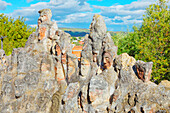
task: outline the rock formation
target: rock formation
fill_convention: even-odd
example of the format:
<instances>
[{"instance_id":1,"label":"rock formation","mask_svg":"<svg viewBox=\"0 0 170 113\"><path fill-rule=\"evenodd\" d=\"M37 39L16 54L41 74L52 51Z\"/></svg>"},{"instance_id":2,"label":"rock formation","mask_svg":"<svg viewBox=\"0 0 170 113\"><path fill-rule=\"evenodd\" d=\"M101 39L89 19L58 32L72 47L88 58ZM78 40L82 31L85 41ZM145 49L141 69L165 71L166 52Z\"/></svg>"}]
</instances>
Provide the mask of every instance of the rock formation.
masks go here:
<instances>
[{"instance_id":1,"label":"rock formation","mask_svg":"<svg viewBox=\"0 0 170 113\"><path fill-rule=\"evenodd\" d=\"M37 31L30 35L24 48L14 48L11 56L6 56L4 51L0 49L0 113L22 113L20 112L28 113L59 113L57 112L64 113L117 113L166 113L170 112L170 81L163 81L158 85L149 81L151 75L153 62L149 62L137 61L132 57L125 53L117 56L117 47L115 46L110 34L108 33L104 20L101 15L95 14L93 20L90 26L90 34L85 36L84 44L80 60L72 53L72 46L70 43L70 35L58 29L57 24L51 20L52 14L50 9L44 9L39 11L40 16L38 19L38 27Z\"/></svg>"}]
</instances>

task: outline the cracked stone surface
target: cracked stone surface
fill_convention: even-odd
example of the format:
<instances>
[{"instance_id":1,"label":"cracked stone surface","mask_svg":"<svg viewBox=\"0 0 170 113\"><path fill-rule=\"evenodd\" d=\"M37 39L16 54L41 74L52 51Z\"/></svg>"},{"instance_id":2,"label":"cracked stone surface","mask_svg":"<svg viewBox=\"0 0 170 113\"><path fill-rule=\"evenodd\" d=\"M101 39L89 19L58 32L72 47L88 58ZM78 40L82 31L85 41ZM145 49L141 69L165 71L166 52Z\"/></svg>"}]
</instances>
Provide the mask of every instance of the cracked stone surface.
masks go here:
<instances>
[{"instance_id":1,"label":"cracked stone surface","mask_svg":"<svg viewBox=\"0 0 170 113\"><path fill-rule=\"evenodd\" d=\"M157 85L149 80L151 75L153 62L149 62L137 61L126 53L117 56L117 46L115 46L110 34L108 33L103 17L97 14L94 15L90 28L90 34L85 36L83 48L79 62L78 59L72 52L72 46L70 43L70 34L58 29L56 22L51 21L52 13L50 9L44 9L39 11L40 16L38 19L38 29L28 37L25 47L21 48L15 48L10 56L6 56L4 51L0 49L0 112L3 113L78 113L170 113L170 82L166 80Z\"/></svg>"}]
</instances>

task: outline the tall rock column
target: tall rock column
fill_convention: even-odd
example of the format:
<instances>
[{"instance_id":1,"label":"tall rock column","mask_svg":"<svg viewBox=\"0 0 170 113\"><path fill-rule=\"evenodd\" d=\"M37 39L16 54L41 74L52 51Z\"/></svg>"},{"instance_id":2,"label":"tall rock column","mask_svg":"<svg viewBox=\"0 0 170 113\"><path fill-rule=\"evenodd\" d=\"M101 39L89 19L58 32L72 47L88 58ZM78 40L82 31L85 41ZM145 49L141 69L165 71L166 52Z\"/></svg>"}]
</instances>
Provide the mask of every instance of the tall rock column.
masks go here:
<instances>
[{"instance_id":1,"label":"tall rock column","mask_svg":"<svg viewBox=\"0 0 170 113\"><path fill-rule=\"evenodd\" d=\"M109 109L110 105L109 99L114 92L115 88L115 84L117 79L117 74L114 70L113 65L113 61L117 55L117 48L114 44L109 33L106 33L107 29L104 21L102 16L97 14L94 14L92 22L90 26L90 34L86 35L82 52L81 57L81 80L84 80L82 85L82 89L80 93L80 100L82 111L87 112L99 112L104 111L102 112L107 112L107 109Z\"/></svg>"}]
</instances>

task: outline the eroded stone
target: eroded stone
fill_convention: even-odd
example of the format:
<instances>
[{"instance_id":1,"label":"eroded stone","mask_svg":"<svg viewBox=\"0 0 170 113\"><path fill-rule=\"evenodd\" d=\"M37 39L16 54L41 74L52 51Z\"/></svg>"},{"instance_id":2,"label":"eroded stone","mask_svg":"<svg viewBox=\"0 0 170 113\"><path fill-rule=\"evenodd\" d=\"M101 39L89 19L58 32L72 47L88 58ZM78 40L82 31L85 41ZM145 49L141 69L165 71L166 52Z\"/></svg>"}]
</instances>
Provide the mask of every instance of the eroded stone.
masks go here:
<instances>
[{"instance_id":1,"label":"eroded stone","mask_svg":"<svg viewBox=\"0 0 170 113\"><path fill-rule=\"evenodd\" d=\"M40 15L38 22L38 30L30 36L25 47L14 49L11 56L5 56L3 50L0 50L0 111L3 113L24 112L28 113L33 112L58 113L56 112L67 113L88 113L86 112L93 113L97 112L101 113L105 112L127 113L137 113L144 112L142 113L169 112L169 101L170 94L169 81L163 81L158 85L150 81L149 81L152 68L152 63L137 61L132 57L125 53L117 56L117 47L115 46L110 34L108 33L103 17L97 14L93 16L93 20L90 26L90 33L85 36L84 44L79 63L77 56L72 54L72 46L70 43L70 35L58 29L57 24L51 20L52 12L48 9L39 10ZM136 75L140 78L139 80Z\"/></svg>"}]
</instances>

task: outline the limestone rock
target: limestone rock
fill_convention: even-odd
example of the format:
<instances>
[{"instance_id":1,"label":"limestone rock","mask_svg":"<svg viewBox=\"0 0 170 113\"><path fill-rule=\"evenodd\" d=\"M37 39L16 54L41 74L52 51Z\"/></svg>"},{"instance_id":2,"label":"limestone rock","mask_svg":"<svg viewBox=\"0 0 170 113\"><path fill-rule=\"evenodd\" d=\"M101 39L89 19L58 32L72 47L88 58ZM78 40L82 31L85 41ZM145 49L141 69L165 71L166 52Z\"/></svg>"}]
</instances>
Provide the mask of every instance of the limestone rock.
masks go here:
<instances>
[{"instance_id":1,"label":"limestone rock","mask_svg":"<svg viewBox=\"0 0 170 113\"><path fill-rule=\"evenodd\" d=\"M136 60L132 57L127 54L128 53L124 53L116 57L115 64L116 62L116 68L119 69L128 69L129 67L133 67L135 64Z\"/></svg>"},{"instance_id":2,"label":"limestone rock","mask_svg":"<svg viewBox=\"0 0 170 113\"><path fill-rule=\"evenodd\" d=\"M31 46L30 45L38 42L38 38L37 35L39 35L35 33L37 32L33 32L28 38L27 43L26 41L25 47Z\"/></svg>"},{"instance_id":3,"label":"limestone rock","mask_svg":"<svg viewBox=\"0 0 170 113\"><path fill-rule=\"evenodd\" d=\"M3 50L0 50L0 113L22 113L20 112L28 113L73 113L107 113L151 113L166 113L170 112L169 108L170 104L170 81L163 81L158 85L150 81L149 80L153 62L137 61L126 53L117 56L117 47L115 46L110 34L106 32L107 30L104 20L101 15L94 15L93 20L90 26L90 34L85 36L84 44L80 60L74 55L72 53L72 46L70 43L70 34L64 32L58 29L57 24L51 20L52 14L50 9L43 9L39 11L40 15L38 19L38 27L37 31L30 35L24 48L14 48L11 56L6 56ZM141 79L139 79L139 75L143 71Z\"/></svg>"},{"instance_id":4,"label":"limestone rock","mask_svg":"<svg viewBox=\"0 0 170 113\"><path fill-rule=\"evenodd\" d=\"M101 15L96 14L93 16L93 20L90 26L90 37L95 41L98 39L102 39L106 33L107 29L103 18Z\"/></svg>"},{"instance_id":5,"label":"limestone rock","mask_svg":"<svg viewBox=\"0 0 170 113\"><path fill-rule=\"evenodd\" d=\"M167 80L163 80L163 82L162 80L160 84L159 82L159 85L162 85L166 87L170 87L170 82Z\"/></svg>"},{"instance_id":6,"label":"limestone rock","mask_svg":"<svg viewBox=\"0 0 170 113\"><path fill-rule=\"evenodd\" d=\"M0 50L0 68L1 66L0 70L1 69L5 68L6 64L7 60L6 62L7 59L6 58L5 51L1 49Z\"/></svg>"}]
</instances>

